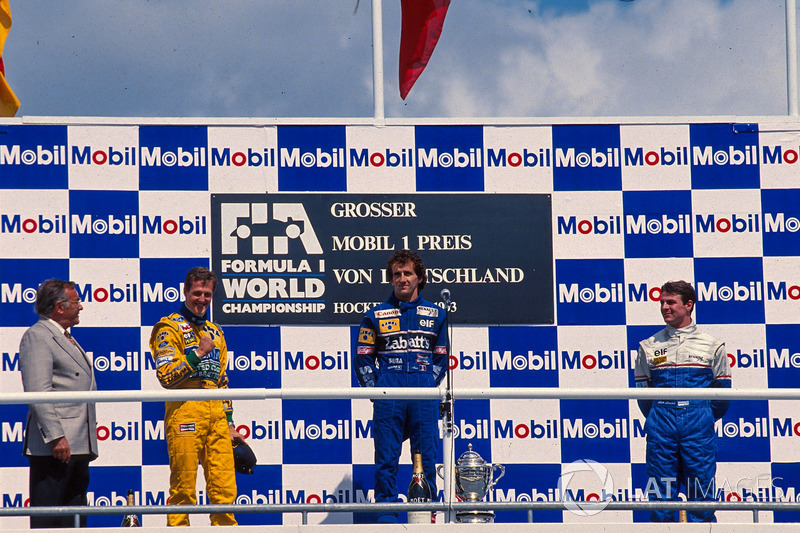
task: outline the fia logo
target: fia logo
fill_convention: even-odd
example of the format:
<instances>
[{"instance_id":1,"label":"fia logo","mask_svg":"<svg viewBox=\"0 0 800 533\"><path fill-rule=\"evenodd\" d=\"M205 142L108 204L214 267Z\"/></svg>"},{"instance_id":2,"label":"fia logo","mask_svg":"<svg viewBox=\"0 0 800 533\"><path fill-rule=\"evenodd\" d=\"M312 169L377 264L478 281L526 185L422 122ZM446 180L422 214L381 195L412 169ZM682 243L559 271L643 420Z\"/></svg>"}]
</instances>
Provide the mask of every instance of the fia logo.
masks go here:
<instances>
[{"instance_id":1,"label":"fia logo","mask_svg":"<svg viewBox=\"0 0 800 533\"><path fill-rule=\"evenodd\" d=\"M290 240L299 238L307 254L322 254L323 250L302 203L272 203L272 225L267 226L270 221L269 212L270 203L221 203L221 254L226 255L238 255L240 241L249 240L253 255L264 255L271 254L288 255Z\"/></svg>"}]
</instances>

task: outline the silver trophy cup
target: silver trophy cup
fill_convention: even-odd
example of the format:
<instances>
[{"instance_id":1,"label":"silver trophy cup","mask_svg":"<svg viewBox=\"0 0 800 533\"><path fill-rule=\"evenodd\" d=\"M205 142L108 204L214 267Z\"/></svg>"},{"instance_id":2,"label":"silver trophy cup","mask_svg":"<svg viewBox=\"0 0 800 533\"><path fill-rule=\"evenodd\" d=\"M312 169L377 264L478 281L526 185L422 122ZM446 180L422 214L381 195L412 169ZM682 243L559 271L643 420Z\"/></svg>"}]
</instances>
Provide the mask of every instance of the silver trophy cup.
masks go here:
<instances>
[{"instance_id":1,"label":"silver trophy cup","mask_svg":"<svg viewBox=\"0 0 800 533\"><path fill-rule=\"evenodd\" d=\"M455 468L455 492L458 499L465 502L478 502L483 500L487 494L504 474L506 469L500 464L490 465L476 452L472 451L472 445L469 443L467 451L463 453L456 463ZM494 511L481 511L476 510L456 512L456 521L467 523L487 523L494 522ZM500 475L493 479L494 471L500 469Z\"/></svg>"}]
</instances>

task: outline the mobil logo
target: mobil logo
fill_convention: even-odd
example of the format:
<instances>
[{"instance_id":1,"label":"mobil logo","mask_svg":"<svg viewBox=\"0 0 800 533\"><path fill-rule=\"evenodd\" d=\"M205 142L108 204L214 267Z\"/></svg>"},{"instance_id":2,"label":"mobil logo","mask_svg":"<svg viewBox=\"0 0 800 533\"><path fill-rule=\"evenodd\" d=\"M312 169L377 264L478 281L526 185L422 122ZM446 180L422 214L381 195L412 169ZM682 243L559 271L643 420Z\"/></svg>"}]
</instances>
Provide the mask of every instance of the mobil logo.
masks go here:
<instances>
[{"instance_id":1,"label":"mobil logo","mask_svg":"<svg viewBox=\"0 0 800 533\"><path fill-rule=\"evenodd\" d=\"M623 208L625 220L625 256L629 258L639 258L662 257L665 249L670 249L670 257L691 257L693 253L693 243L691 221L691 191L625 191L623 195Z\"/></svg>"},{"instance_id":2,"label":"mobil logo","mask_svg":"<svg viewBox=\"0 0 800 533\"><path fill-rule=\"evenodd\" d=\"M142 465L169 465L169 459L166 445L165 444L165 427L164 423L165 411L165 407L164 402L142 402L141 407L141 415L142 433L141 437L142 461Z\"/></svg>"},{"instance_id":3,"label":"mobil logo","mask_svg":"<svg viewBox=\"0 0 800 533\"><path fill-rule=\"evenodd\" d=\"M70 254L72 258L138 257L139 245L138 212L139 206L138 191L92 191L74 190L69 192L71 217Z\"/></svg>"},{"instance_id":4,"label":"mobil logo","mask_svg":"<svg viewBox=\"0 0 800 533\"><path fill-rule=\"evenodd\" d=\"M283 503L282 490L284 478L282 464L257 464L254 469L253 475L237 476L237 496L234 503L238 505L278 505ZM239 525L281 525L283 516L279 513L268 513L264 514L250 513L238 513L236 518Z\"/></svg>"},{"instance_id":5,"label":"mobil logo","mask_svg":"<svg viewBox=\"0 0 800 533\"><path fill-rule=\"evenodd\" d=\"M800 325L792 324L766 324L767 357L768 365L767 370L768 384L770 388L795 388L800 378Z\"/></svg>"},{"instance_id":6,"label":"mobil logo","mask_svg":"<svg viewBox=\"0 0 800 533\"><path fill-rule=\"evenodd\" d=\"M580 219L572 214L571 216L557 216L557 231L559 235L608 235L621 234L623 230L622 225L622 217L619 215L593 216Z\"/></svg>"},{"instance_id":7,"label":"mobil logo","mask_svg":"<svg viewBox=\"0 0 800 533\"><path fill-rule=\"evenodd\" d=\"M771 426L772 436L777 437L787 437L796 438L800 437L800 419L795 419L791 417L773 417Z\"/></svg>"},{"instance_id":8,"label":"mobil logo","mask_svg":"<svg viewBox=\"0 0 800 533\"><path fill-rule=\"evenodd\" d=\"M560 421L556 419L533 419L523 422L519 422L509 419L501 420L497 419L493 421L492 430L492 438L497 439L560 439Z\"/></svg>"},{"instance_id":9,"label":"mobil logo","mask_svg":"<svg viewBox=\"0 0 800 533\"><path fill-rule=\"evenodd\" d=\"M307 503L308 504L323 504L352 503L356 501L352 490L348 489L335 489L331 491L314 489L300 489L294 490L286 488L285 492L287 504Z\"/></svg>"},{"instance_id":10,"label":"mobil logo","mask_svg":"<svg viewBox=\"0 0 800 533\"><path fill-rule=\"evenodd\" d=\"M612 370L627 369L629 366L628 360L631 356L624 347L620 349L599 349L590 351L565 349L561 350L561 367L566 370Z\"/></svg>"},{"instance_id":11,"label":"mobil logo","mask_svg":"<svg viewBox=\"0 0 800 533\"><path fill-rule=\"evenodd\" d=\"M184 298L183 293L184 274L194 266L208 266L208 259L184 258L157 259L153 258L141 258L139 264L140 280L141 284L140 293L142 325L150 326L158 322L160 318L178 311Z\"/></svg>"},{"instance_id":12,"label":"mobil logo","mask_svg":"<svg viewBox=\"0 0 800 533\"><path fill-rule=\"evenodd\" d=\"M25 421L27 416L28 406L24 404L19 405L4 405L2 409L3 414L0 423L0 468L7 467L19 467L28 466L28 460L21 453L25 435Z\"/></svg>"},{"instance_id":13,"label":"mobil logo","mask_svg":"<svg viewBox=\"0 0 800 533\"><path fill-rule=\"evenodd\" d=\"M695 232L700 234L705 233L761 233L761 215L758 213L738 214L734 213L729 215L699 214L695 215ZM783 213L781 213L779 218L774 222L770 221L770 227L778 226L783 219Z\"/></svg>"},{"instance_id":14,"label":"mobil logo","mask_svg":"<svg viewBox=\"0 0 800 533\"><path fill-rule=\"evenodd\" d=\"M647 151L642 147L625 147L623 150L623 165L626 167L658 167L685 166L690 163L688 146L664 147L663 146L657 149L648 149Z\"/></svg>"},{"instance_id":15,"label":"mobil logo","mask_svg":"<svg viewBox=\"0 0 800 533\"><path fill-rule=\"evenodd\" d=\"M3 508L15 508L30 507L30 498L23 498L23 493L5 492L0 493L2 496L2 504Z\"/></svg>"},{"instance_id":16,"label":"mobil logo","mask_svg":"<svg viewBox=\"0 0 800 533\"><path fill-rule=\"evenodd\" d=\"M77 146L73 145L70 150L70 164L78 166L86 165L89 166L134 166L138 165L137 146L129 146L115 147L113 146L95 147L88 145Z\"/></svg>"},{"instance_id":17,"label":"mobil logo","mask_svg":"<svg viewBox=\"0 0 800 533\"><path fill-rule=\"evenodd\" d=\"M731 401L730 407L723 418L715 422L718 450L718 461L727 462L770 462L770 421L768 400Z\"/></svg>"},{"instance_id":18,"label":"mobil logo","mask_svg":"<svg viewBox=\"0 0 800 533\"><path fill-rule=\"evenodd\" d=\"M0 259L0 271L2 279L0 283L0 327L28 327L39 319L33 310L38 286L43 280L53 278L66 280L70 279L69 259Z\"/></svg>"},{"instance_id":19,"label":"mobil logo","mask_svg":"<svg viewBox=\"0 0 800 533\"><path fill-rule=\"evenodd\" d=\"M319 354L307 353L300 351L296 352L286 351L284 355L284 362L286 370L314 371L337 370L348 370L350 357L348 351L344 350L340 350L335 353L327 353L323 350Z\"/></svg>"},{"instance_id":20,"label":"mobil logo","mask_svg":"<svg viewBox=\"0 0 800 533\"><path fill-rule=\"evenodd\" d=\"M280 328L267 328L251 326L226 326L224 332L228 350L227 373L232 387L241 388L280 388L281 384L280 339Z\"/></svg>"},{"instance_id":21,"label":"mobil logo","mask_svg":"<svg viewBox=\"0 0 800 533\"><path fill-rule=\"evenodd\" d=\"M140 384L141 376L141 329L137 327L86 327L76 326L72 331L73 335L87 352L93 363L98 390L130 390L132 383Z\"/></svg>"},{"instance_id":22,"label":"mobil logo","mask_svg":"<svg viewBox=\"0 0 800 533\"><path fill-rule=\"evenodd\" d=\"M83 303L135 303L139 301L139 288L137 284L130 283L118 284L113 283L100 285L91 283L76 284L76 290Z\"/></svg>"},{"instance_id":23,"label":"mobil logo","mask_svg":"<svg viewBox=\"0 0 800 533\"><path fill-rule=\"evenodd\" d=\"M765 256L793 256L800 255L800 208L796 202L800 201L800 190L792 189L763 189L761 193L761 207L763 218L763 232L762 237Z\"/></svg>"},{"instance_id":24,"label":"mobil logo","mask_svg":"<svg viewBox=\"0 0 800 533\"><path fill-rule=\"evenodd\" d=\"M4 126L2 140L0 144L0 173L3 177L0 189L68 189L67 126L11 125Z\"/></svg>"},{"instance_id":25,"label":"mobil logo","mask_svg":"<svg viewBox=\"0 0 800 533\"><path fill-rule=\"evenodd\" d=\"M280 191L346 191L346 172L347 164L345 152L346 142L346 128L342 126L279 126L277 131L279 164L278 171L278 182Z\"/></svg>"},{"instance_id":26,"label":"mobil logo","mask_svg":"<svg viewBox=\"0 0 800 533\"><path fill-rule=\"evenodd\" d=\"M144 190L172 190L177 182L182 190L208 191L208 141L207 128L203 126L139 126L139 133L139 189Z\"/></svg>"},{"instance_id":27,"label":"mobil logo","mask_svg":"<svg viewBox=\"0 0 800 533\"><path fill-rule=\"evenodd\" d=\"M270 202L251 201L261 197L231 195L223 197L214 197L219 203L212 204L212 212L218 214L219 230L215 237L219 239L217 248L222 255L235 255L240 259L252 256L259 261L266 255L283 256L296 253L318 255L323 253L322 247L303 203L292 201ZM231 270L242 270L233 268L236 265L229 264ZM252 269L245 270L252 273Z\"/></svg>"},{"instance_id":28,"label":"mobil logo","mask_svg":"<svg viewBox=\"0 0 800 533\"><path fill-rule=\"evenodd\" d=\"M207 217L200 215L192 215L185 217L182 215L175 216L163 215L143 215L141 222L141 230L142 234L192 235L203 235L207 234Z\"/></svg>"},{"instance_id":29,"label":"mobil logo","mask_svg":"<svg viewBox=\"0 0 800 533\"><path fill-rule=\"evenodd\" d=\"M556 260L556 278L558 323L562 325L570 324L581 325L608 325L625 323L624 273L623 259L595 259L593 260Z\"/></svg>"},{"instance_id":30,"label":"mobil logo","mask_svg":"<svg viewBox=\"0 0 800 533\"><path fill-rule=\"evenodd\" d=\"M210 147L210 165L213 167L273 167L277 166L276 147L271 147L255 148L249 147L237 150L226 147L224 148Z\"/></svg>"},{"instance_id":31,"label":"mobil logo","mask_svg":"<svg viewBox=\"0 0 800 533\"><path fill-rule=\"evenodd\" d=\"M753 348L745 351L738 349L734 352L728 352L727 357L729 361L729 366L732 368L748 369L749 368L767 368L767 363L766 348Z\"/></svg>"},{"instance_id":32,"label":"mobil logo","mask_svg":"<svg viewBox=\"0 0 800 533\"><path fill-rule=\"evenodd\" d=\"M142 473L142 466L106 466L102 467L92 467L89 489L86 494L88 507L122 507L127 505L127 490L134 490L134 501L140 504L147 504L147 497L142 503L142 489L141 485ZM118 527L120 522L119 514L115 515L108 515L94 516L88 520L93 526L106 527Z\"/></svg>"},{"instance_id":33,"label":"mobil logo","mask_svg":"<svg viewBox=\"0 0 800 533\"><path fill-rule=\"evenodd\" d=\"M489 460L476 446L486 447L487 451L490 447L491 433L491 412L489 400L459 400L459 407L454 412L453 428L454 438L463 442L465 447L467 441L473 443L473 448L485 458ZM444 428L440 423L440 437L444 438Z\"/></svg>"},{"instance_id":34,"label":"mobil logo","mask_svg":"<svg viewBox=\"0 0 800 533\"><path fill-rule=\"evenodd\" d=\"M628 302L660 302L661 290L660 286L649 286L644 283L628 283L627 298Z\"/></svg>"},{"instance_id":35,"label":"mobil logo","mask_svg":"<svg viewBox=\"0 0 800 533\"><path fill-rule=\"evenodd\" d=\"M262 421L251 420L249 424L240 424L236 426L237 431L246 439L259 440L277 440L281 438L281 421L277 419L272 420Z\"/></svg>"},{"instance_id":36,"label":"mobil logo","mask_svg":"<svg viewBox=\"0 0 800 533\"><path fill-rule=\"evenodd\" d=\"M800 284L790 281L785 280L775 281L767 280L765 284L766 290L766 299L769 301L777 301L800 300Z\"/></svg>"},{"instance_id":37,"label":"mobil logo","mask_svg":"<svg viewBox=\"0 0 800 533\"><path fill-rule=\"evenodd\" d=\"M560 400L561 414L561 434L562 462L572 462L588 456L599 462L621 463L630 461L629 411L627 400Z\"/></svg>"},{"instance_id":38,"label":"mobil logo","mask_svg":"<svg viewBox=\"0 0 800 533\"><path fill-rule=\"evenodd\" d=\"M413 148L407 147L393 150L389 148L382 150L375 150L371 152L365 148L351 148L349 151L348 166L354 168L361 168L365 167L372 168L392 168L415 167L415 156Z\"/></svg>"},{"instance_id":39,"label":"mobil logo","mask_svg":"<svg viewBox=\"0 0 800 533\"><path fill-rule=\"evenodd\" d=\"M554 189L558 191L582 191L621 190L620 131L618 125L585 125L573 126L552 126L554 165L553 169Z\"/></svg>"},{"instance_id":40,"label":"mobil logo","mask_svg":"<svg viewBox=\"0 0 800 533\"><path fill-rule=\"evenodd\" d=\"M765 319L762 258L694 258L695 288L698 299L696 314L698 323L763 323Z\"/></svg>"},{"instance_id":41,"label":"mobil logo","mask_svg":"<svg viewBox=\"0 0 800 533\"><path fill-rule=\"evenodd\" d=\"M133 352L129 351L125 354L118 354L113 351L106 354L102 354L95 352L88 352L92 358L93 366L96 372L112 372L135 371L139 370L140 355L138 351Z\"/></svg>"},{"instance_id":42,"label":"mobil logo","mask_svg":"<svg viewBox=\"0 0 800 533\"><path fill-rule=\"evenodd\" d=\"M283 464L348 464L352 463L351 404L350 400L282 400L283 422Z\"/></svg>"},{"instance_id":43,"label":"mobil logo","mask_svg":"<svg viewBox=\"0 0 800 533\"><path fill-rule=\"evenodd\" d=\"M118 424L113 420L110 426L104 425L98 425L96 431L97 439L100 441L140 441L140 423L134 421Z\"/></svg>"},{"instance_id":44,"label":"mobil logo","mask_svg":"<svg viewBox=\"0 0 800 533\"><path fill-rule=\"evenodd\" d=\"M800 150L793 148L787 148L780 145L775 145L763 144L761 148L761 164L765 166L774 165L796 165L800 159Z\"/></svg>"},{"instance_id":45,"label":"mobil logo","mask_svg":"<svg viewBox=\"0 0 800 533\"><path fill-rule=\"evenodd\" d=\"M484 187L483 174L483 128L479 126L415 126L417 168L416 177L418 191L482 191Z\"/></svg>"},{"instance_id":46,"label":"mobil logo","mask_svg":"<svg viewBox=\"0 0 800 533\"><path fill-rule=\"evenodd\" d=\"M21 215L18 214L10 215L4 213L0 215L0 233L15 234L21 235L26 234L65 234L69 232L67 214L49 213L45 215L41 214Z\"/></svg>"},{"instance_id":47,"label":"mobil logo","mask_svg":"<svg viewBox=\"0 0 800 533\"><path fill-rule=\"evenodd\" d=\"M549 147L527 147L520 151L518 150L514 151L504 148L495 148L487 147L486 152L486 167L517 168L529 168L534 167L547 168L552 166L552 149Z\"/></svg>"},{"instance_id":48,"label":"mobil logo","mask_svg":"<svg viewBox=\"0 0 800 533\"><path fill-rule=\"evenodd\" d=\"M460 369L464 371L478 370L483 371L487 370L489 358L486 351L476 351L472 354L459 351L458 354L453 354L449 356L449 365L451 370Z\"/></svg>"},{"instance_id":49,"label":"mobil logo","mask_svg":"<svg viewBox=\"0 0 800 533\"><path fill-rule=\"evenodd\" d=\"M692 189L758 189L760 185L760 176L758 150L758 127L754 124L691 124L690 129Z\"/></svg>"},{"instance_id":50,"label":"mobil logo","mask_svg":"<svg viewBox=\"0 0 800 533\"><path fill-rule=\"evenodd\" d=\"M510 326L506 327L489 327L490 368L489 369L491 387L558 387L559 381L557 350L557 328L553 326L532 327L524 326Z\"/></svg>"}]
</instances>

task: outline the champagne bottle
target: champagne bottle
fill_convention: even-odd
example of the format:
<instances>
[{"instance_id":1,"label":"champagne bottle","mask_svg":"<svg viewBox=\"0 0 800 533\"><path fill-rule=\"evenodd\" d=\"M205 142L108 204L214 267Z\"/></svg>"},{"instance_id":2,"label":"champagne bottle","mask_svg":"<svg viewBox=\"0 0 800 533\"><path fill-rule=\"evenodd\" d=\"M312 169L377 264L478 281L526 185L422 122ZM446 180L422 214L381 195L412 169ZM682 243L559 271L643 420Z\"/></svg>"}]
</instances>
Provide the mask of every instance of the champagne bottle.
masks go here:
<instances>
[{"instance_id":1,"label":"champagne bottle","mask_svg":"<svg viewBox=\"0 0 800 533\"><path fill-rule=\"evenodd\" d=\"M137 515L135 514L128 514L124 516L122 522L121 527L141 527L141 524ZM127 505L131 506L135 505L135 495L134 490L130 489L127 493Z\"/></svg>"},{"instance_id":2,"label":"champagne bottle","mask_svg":"<svg viewBox=\"0 0 800 533\"><path fill-rule=\"evenodd\" d=\"M421 451L417 450L412 451L413 463L413 472L407 495L407 501L416 503L423 502L431 502L433 499L432 487L426 478L423 471ZM435 513L427 511L408 511L408 524L414 524L435 523Z\"/></svg>"}]
</instances>

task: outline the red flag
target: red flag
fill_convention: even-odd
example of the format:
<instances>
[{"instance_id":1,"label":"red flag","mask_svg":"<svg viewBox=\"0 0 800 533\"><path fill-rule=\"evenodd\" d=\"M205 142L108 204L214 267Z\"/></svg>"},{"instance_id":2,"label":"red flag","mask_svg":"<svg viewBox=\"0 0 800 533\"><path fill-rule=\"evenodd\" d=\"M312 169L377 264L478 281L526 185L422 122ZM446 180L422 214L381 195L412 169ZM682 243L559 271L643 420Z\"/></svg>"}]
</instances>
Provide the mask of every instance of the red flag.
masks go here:
<instances>
[{"instance_id":1,"label":"red flag","mask_svg":"<svg viewBox=\"0 0 800 533\"><path fill-rule=\"evenodd\" d=\"M402 18L402 24L399 60L399 69L400 93L402 100L406 97L426 66L440 37L450 0L401 0Z\"/></svg>"}]
</instances>

